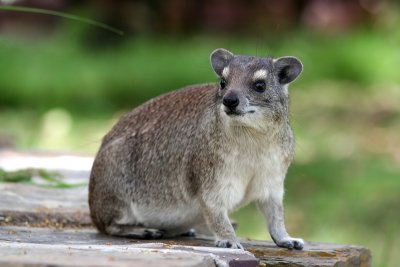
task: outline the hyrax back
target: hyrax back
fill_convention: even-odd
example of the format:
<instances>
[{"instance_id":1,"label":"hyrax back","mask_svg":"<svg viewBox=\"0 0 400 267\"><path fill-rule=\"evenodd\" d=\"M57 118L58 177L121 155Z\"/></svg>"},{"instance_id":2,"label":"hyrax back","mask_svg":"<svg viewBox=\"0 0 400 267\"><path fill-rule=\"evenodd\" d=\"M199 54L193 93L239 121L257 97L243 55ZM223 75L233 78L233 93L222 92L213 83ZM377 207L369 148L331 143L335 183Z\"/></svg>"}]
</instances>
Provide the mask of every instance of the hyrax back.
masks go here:
<instances>
[{"instance_id":1,"label":"hyrax back","mask_svg":"<svg viewBox=\"0 0 400 267\"><path fill-rule=\"evenodd\" d=\"M288 84L300 74L302 66L298 59L290 57L276 59L244 56L236 56L224 49L216 49L211 56L211 65L220 79L220 84L195 85L153 99L125 115L104 138L93 165L89 187L89 202L92 220L100 231L112 235L137 236L139 227L157 229L156 236L170 236L186 233L193 227L204 222L215 235L217 246L224 247L242 248L236 237L228 216L229 212L254 200L267 219L271 236L278 246L301 249L304 242L300 239L291 238L286 232L283 220L283 183L286 172L293 156L293 138L288 119Z\"/></svg>"}]
</instances>

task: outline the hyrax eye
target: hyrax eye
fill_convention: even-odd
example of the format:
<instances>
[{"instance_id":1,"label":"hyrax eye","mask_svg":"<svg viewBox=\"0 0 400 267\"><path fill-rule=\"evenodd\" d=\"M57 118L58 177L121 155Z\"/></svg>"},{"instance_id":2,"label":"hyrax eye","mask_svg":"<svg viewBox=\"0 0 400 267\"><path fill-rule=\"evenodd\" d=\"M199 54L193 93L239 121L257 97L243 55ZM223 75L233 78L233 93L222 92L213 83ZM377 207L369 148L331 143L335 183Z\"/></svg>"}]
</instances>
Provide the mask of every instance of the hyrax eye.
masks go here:
<instances>
[{"instance_id":1,"label":"hyrax eye","mask_svg":"<svg viewBox=\"0 0 400 267\"><path fill-rule=\"evenodd\" d=\"M266 83L263 81L256 81L253 86L254 90L258 92L264 92L266 89Z\"/></svg>"},{"instance_id":2,"label":"hyrax eye","mask_svg":"<svg viewBox=\"0 0 400 267\"><path fill-rule=\"evenodd\" d=\"M226 80L223 78L221 78L220 83L220 88L223 89L226 87Z\"/></svg>"}]
</instances>

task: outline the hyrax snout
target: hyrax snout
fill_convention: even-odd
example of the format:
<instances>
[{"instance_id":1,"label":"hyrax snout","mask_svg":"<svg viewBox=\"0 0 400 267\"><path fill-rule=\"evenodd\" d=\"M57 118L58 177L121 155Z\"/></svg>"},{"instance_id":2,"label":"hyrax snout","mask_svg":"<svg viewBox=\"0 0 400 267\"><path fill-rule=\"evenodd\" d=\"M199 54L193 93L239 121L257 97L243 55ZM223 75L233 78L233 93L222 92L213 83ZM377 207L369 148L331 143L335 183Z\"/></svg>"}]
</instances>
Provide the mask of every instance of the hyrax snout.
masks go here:
<instances>
[{"instance_id":1,"label":"hyrax snout","mask_svg":"<svg viewBox=\"0 0 400 267\"><path fill-rule=\"evenodd\" d=\"M283 208L284 179L294 154L294 139L289 122L288 99L288 84L297 78L302 70L302 63L294 57L271 58L235 55L224 49L217 49L211 55L211 65L219 80L218 84L195 85L160 96L145 103L123 116L105 137L96 156L91 173L89 188L89 201L91 217L98 230L109 235L151 238L181 235L203 223L214 233L216 245L220 247L243 248L236 236L228 216L231 211L254 201L266 218L271 237L278 246L299 249L303 248L303 241L289 236L285 228Z\"/></svg>"},{"instance_id":2,"label":"hyrax snout","mask_svg":"<svg viewBox=\"0 0 400 267\"><path fill-rule=\"evenodd\" d=\"M230 93L224 96L223 99L223 103L229 112L230 111L234 111L239 104L240 101L239 100L238 94L234 92L230 92Z\"/></svg>"}]
</instances>

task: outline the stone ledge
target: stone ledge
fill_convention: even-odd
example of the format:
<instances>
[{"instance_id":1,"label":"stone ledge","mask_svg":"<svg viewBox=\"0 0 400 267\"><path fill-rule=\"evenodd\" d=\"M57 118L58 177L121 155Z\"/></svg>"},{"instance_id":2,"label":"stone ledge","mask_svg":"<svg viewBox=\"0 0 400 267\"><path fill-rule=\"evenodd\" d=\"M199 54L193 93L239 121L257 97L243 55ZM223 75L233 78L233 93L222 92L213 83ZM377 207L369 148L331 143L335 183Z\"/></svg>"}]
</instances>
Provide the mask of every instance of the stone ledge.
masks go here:
<instances>
[{"instance_id":1,"label":"stone ledge","mask_svg":"<svg viewBox=\"0 0 400 267\"><path fill-rule=\"evenodd\" d=\"M146 241L112 237L100 234L93 229L65 229L61 230L44 228L6 226L0 229L0 265L5 264L9 266L29 266L33 265L48 266L164 266L216 266L220 267L231 266L258 266L258 260L249 252L233 249L223 249L207 246L213 241L209 238L199 239L187 238L168 240L150 240Z\"/></svg>"},{"instance_id":2,"label":"stone ledge","mask_svg":"<svg viewBox=\"0 0 400 267\"><path fill-rule=\"evenodd\" d=\"M21 266L21 261L13 257L6 257L6 255L22 255L25 260L23 267L35 263L38 259L42 259L39 263L54 266L63 266L70 263L62 260L69 254L70 259L79 262L79 258L83 257L82 262L98 257L100 261L95 261L89 266L103 266L104 261L110 266L120 266L129 259L147 265L131 265L135 266L148 266L157 265L175 266L170 264L171 259L182 260L186 265L175 264L179 266L258 266L258 261L261 266L281 266L302 267L321 266L366 267L371 266L371 258L369 250L361 247L331 244L307 243L303 251L282 249L277 247L272 242L244 240L241 241L247 252L239 250L215 248L213 238L208 236L199 236L195 238L185 237L173 239L149 240L141 240L113 237L97 233L93 228L67 229L42 228L9 226L2 226L0 230L0 264L7 262L11 266ZM58 261L46 262L45 254L52 255L59 255ZM163 255L163 257L154 257L153 252ZM32 256L36 253L41 256L33 260ZM188 253L193 256L193 261L185 261L190 259ZM112 257L113 262L108 262L108 257ZM147 256L143 258L141 254L143 251ZM212 258L215 265L209 265Z\"/></svg>"},{"instance_id":3,"label":"stone ledge","mask_svg":"<svg viewBox=\"0 0 400 267\"><path fill-rule=\"evenodd\" d=\"M248 252L237 250L215 248L213 239L208 236L199 236L195 238L186 238L154 240L138 240L112 237L98 234L91 226L87 201L87 186L67 189L51 189L25 184L0 183L0 266L24 266L164 266L259 266L324 267L332 266L349 267L371 267L371 256L369 250L361 247L331 244L307 243L303 251L289 250L276 247L272 242L244 240L240 241ZM90 165L89 163L77 170L73 163L69 166L61 165L66 169L61 170L59 161L64 162L66 157L60 158L56 154L4 152L0 151L0 167L6 167L13 164L20 167L33 167L48 166L49 158L56 157L53 169L61 171L69 182L87 183ZM75 162L75 157L70 157L71 162Z\"/></svg>"}]
</instances>

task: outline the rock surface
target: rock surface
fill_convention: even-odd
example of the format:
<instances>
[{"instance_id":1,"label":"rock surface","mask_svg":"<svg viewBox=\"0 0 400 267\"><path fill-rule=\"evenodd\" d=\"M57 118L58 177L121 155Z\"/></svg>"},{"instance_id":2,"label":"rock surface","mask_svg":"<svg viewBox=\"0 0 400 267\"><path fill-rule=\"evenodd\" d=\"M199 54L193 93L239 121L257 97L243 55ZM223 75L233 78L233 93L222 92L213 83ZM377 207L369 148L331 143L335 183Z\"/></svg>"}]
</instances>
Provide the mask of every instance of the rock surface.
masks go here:
<instances>
[{"instance_id":1,"label":"rock surface","mask_svg":"<svg viewBox=\"0 0 400 267\"><path fill-rule=\"evenodd\" d=\"M0 230L0 265L5 262L10 266L21 266L22 263L27 266L32 263L48 266L62 266L69 265L74 266L80 263L91 262L90 266L123 266L129 260L142 264L132 266L150 266L154 265L169 266L257 266L258 260L261 266L358 266L366 267L370 265L370 254L368 250L360 247L329 244L307 244L304 250L299 251L277 248L272 242L264 241L253 241L243 240L242 242L247 252L239 250L215 248L211 237L199 236L195 238L185 237L174 239L152 240L139 240L124 238L117 238L99 234L93 228L61 229L12 226L2 226ZM173 263L175 258L177 262Z\"/></svg>"},{"instance_id":2,"label":"rock surface","mask_svg":"<svg viewBox=\"0 0 400 267\"><path fill-rule=\"evenodd\" d=\"M371 256L368 249L356 246L314 243L307 243L302 251L282 249L275 246L272 242L243 240L241 241L246 251L227 249L215 248L212 237L199 235L195 238L185 237L174 239L150 240L140 240L112 237L97 233L91 224L87 204L87 186L65 189L57 189L25 184L0 183L0 266L137 266L273 266L310 267L317 266L366 267L371 266ZM15 166L31 167L28 160L21 163L28 155L15 153L4 153L0 152L0 167L5 168L7 163L14 162ZM87 183L89 170L75 170L66 166L62 171L70 180ZM29 160L34 159L35 164L42 163L36 153L29 156ZM49 156L39 155L49 163ZM19 160L12 159L13 155Z\"/></svg>"}]
</instances>

